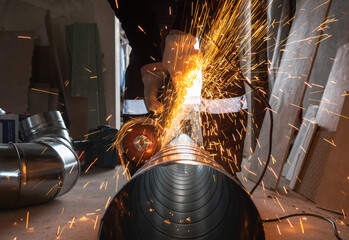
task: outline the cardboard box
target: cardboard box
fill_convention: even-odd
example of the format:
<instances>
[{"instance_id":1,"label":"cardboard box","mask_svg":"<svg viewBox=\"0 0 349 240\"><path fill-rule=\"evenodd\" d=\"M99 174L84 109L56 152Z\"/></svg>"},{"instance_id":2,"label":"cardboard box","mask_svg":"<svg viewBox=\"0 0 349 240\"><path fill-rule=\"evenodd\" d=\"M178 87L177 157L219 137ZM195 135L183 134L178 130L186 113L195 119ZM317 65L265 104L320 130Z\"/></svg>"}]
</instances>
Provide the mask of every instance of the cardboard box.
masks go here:
<instances>
[{"instance_id":1,"label":"cardboard box","mask_svg":"<svg viewBox=\"0 0 349 240\"><path fill-rule=\"evenodd\" d=\"M14 114L9 114L7 115L0 115L0 143L7 143L11 142L16 143L18 142L18 115Z\"/></svg>"},{"instance_id":2,"label":"cardboard box","mask_svg":"<svg viewBox=\"0 0 349 240\"><path fill-rule=\"evenodd\" d=\"M17 114L23 114L27 112L28 104L28 91L30 76L31 78L32 64L31 66L34 44L34 35L28 32L0 31L0 73L1 77L0 98L0 107L9 112Z\"/></svg>"}]
</instances>

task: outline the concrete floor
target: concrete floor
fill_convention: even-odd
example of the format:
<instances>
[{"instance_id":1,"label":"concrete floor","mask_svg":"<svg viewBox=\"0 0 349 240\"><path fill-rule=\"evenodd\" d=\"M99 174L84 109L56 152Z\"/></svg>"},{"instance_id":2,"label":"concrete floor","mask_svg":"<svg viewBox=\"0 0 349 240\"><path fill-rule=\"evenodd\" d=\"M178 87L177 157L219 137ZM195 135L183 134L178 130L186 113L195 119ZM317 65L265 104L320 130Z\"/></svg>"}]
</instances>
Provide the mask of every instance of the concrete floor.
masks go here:
<instances>
[{"instance_id":1,"label":"concrete floor","mask_svg":"<svg viewBox=\"0 0 349 240\"><path fill-rule=\"evenodd\" d=\"M96 240L98 234L99 222L104 212L106 205L119 189L126 183L126 179L122 174L123 169L119 167L112 170L108 170L92 167L87 174L82 174L74 188L67 194L45 204L13 210L0 210L0 240L34 240L43 239L47 240L60 239L73 240L77 239L92 240ZM343 239L349 239L349 227L343 224L341 215L318 209L313 203L290 191L287 195L285 192L276 193L259 187L255 192L253 196L253 200L257 207L262 218L273 218L293 213L305 212L316 213L330 218L335 221ZM305 239L336 239L328 222L313 218L308 217L302 221L304 233L302 233L299 217L289 219L290 223L286 220L279 222L269 223L265 223L264 227L267 240L278 239L282 240ZM251 182L242 181L247 189L251 189L254 183ZM29 214L28 225L27 224L27 214Z\"/></svg>"}]
</instances>

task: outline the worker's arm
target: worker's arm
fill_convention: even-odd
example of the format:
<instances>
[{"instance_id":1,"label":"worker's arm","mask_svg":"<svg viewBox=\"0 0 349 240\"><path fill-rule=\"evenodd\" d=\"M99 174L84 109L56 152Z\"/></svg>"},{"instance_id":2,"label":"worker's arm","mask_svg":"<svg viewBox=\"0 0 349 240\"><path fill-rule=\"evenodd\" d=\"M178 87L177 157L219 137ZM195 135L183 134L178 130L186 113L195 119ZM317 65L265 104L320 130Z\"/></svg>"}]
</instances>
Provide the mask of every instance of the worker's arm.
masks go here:
<instances>
[{"instance_id":1,"label":"worker's arm","mask_svg":"<svg viewBox=\"0 0 349 240\"><path fill-rule=\"evenodd\" d=\"M195 49L194 46L196 42L197 29L197 19L193 18L197 11L201 11L201 3L205 1L193 0L178 0L178 9L175 20L170 33L166 38L166 42L164 52L162 64L163 66L171 76L173 84L177 90L182 90L192 85L193 81L196 77L196 73L200 68L200 51Z\"/></svg>"}]
</instances>

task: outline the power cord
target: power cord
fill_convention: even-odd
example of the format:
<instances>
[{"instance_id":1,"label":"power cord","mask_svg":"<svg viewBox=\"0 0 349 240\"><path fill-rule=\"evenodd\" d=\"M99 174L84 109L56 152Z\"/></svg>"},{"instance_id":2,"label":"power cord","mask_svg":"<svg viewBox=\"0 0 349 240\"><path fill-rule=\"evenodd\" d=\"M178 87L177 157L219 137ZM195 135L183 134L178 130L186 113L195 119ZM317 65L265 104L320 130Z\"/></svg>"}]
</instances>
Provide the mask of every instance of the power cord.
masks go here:
<instances>
[{"instance_id":1,"label":"power cord","mask_svg":"<svg viewBox=\"0 0 349 240\"><path fill-rule=\"evenodd\" d=\"M273 124L273 117L271 109L272 109L268 101L244 76L241 70L234 65L230 59L229 60L225 54L224 53L224 57L226 61L230 64L234 71L238 73L240 78L245 82L245 84L249 86L253 92L255 92L257 95L262 101L268 110L269 110L270 118L269 143L268 150L268 157L263 170L259 178L250 192L250 195L252 195L257 187L258 187L263 178L265 174L271 159L272 144ZM316 217L327 221L332 224L333 231L335 235L338 240L343 240L339 235L336 224L330 219L322 216L320 215L308 213L295 213L297 214L292 214L284 216L279 218L271 219L267 219L261 220L266 223L269 222L281 221L280 220L292 217L299 216L307 216ZM219 49L218 45L213 41L213 42L218 49Z\"/></svg>"},{"instance_id":2,"label":"power cord","mask_svg":"<svg viewBox=\"0 0 349 240\"><path fill-rule=\"evenodd\" d=\"M267 99L260 93L256 87L251 84L245 77L240 69L234 65L234 63L227 57L225 53L221 52L219 47L216 43L216 42L212 40L212 41L220 52L223 54L225 60L230 64L234 71L236 71L241 79L245 82L245 84L249 86L253 92L255 92L257 96L261 99L267 109L268 109L270 117L269 139L268 149L267 160L264 167L262 172L259 178L250 192L250 195L252 195L261 182L265 174L271 159L272 144L273 126L273 118L272 109Z\"/></svg>"},{"instance_id":3,"label":"power cord","mask_svg":"<svg viewBox=\"0 0 349 240\"><path fill-rule=\"evenodd\" d=\"M271 159L272 144L273 126L273 117L271 109L272 109L267 99L262 95L259 92L247 79L243 78L244 82L258 95L265 105L268 110L270 118L269 138L267 160L264 167L262 172L259 178L250 192L250 195L252 195L261 182L265 174ZM242 76L242 73L238 74L240 75L241 74ZM242 71L240 70L239 70L240 72Z\"/></svg>"},{"instance_id":4,"label":"power cord","mask_svg":"<svg viewBox=\"0 0 349 240\"><path fill-rule=\"evenodd\" d=\"M292 217L299 216L308 216L320 218L320 219L328 221L330 223L331 223L334 234L338 240L343 240L339 235L337 227L335 223L335 222L328 218L324 217L320 215L309 213L295 213L297 214L292 214L284 216L279 218L269 219L264 219L261 221L266 223L270 222L274 222L278 221Z\"/></svg>"}]
</instances>

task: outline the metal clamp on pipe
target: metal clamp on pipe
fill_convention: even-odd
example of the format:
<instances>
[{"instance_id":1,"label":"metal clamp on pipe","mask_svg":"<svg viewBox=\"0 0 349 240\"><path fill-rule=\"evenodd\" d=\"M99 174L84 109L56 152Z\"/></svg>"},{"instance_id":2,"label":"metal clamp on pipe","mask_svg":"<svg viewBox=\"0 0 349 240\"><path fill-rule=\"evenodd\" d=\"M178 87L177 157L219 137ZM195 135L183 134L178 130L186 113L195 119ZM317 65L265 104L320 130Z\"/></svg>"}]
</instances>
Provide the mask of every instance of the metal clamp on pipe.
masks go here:
<instances>
[{"instance_id":1,"label":"metal clamp on pipe","mask_svg":"<svg viewBox=\"0 0 349 240\"><path fill-rule=\"evenodd\" d=\"M5 197L0 198L0 208L13 208L26 206L43 203L66 193L73 187L77 180L80 172L80 168L78 158L72 147L68 131L65 126L63 119L58 111L54 111L31 116L20 122L20 127L25 143L20 143L0 144L0 195Z\"/></svg>"}]
</instances>

